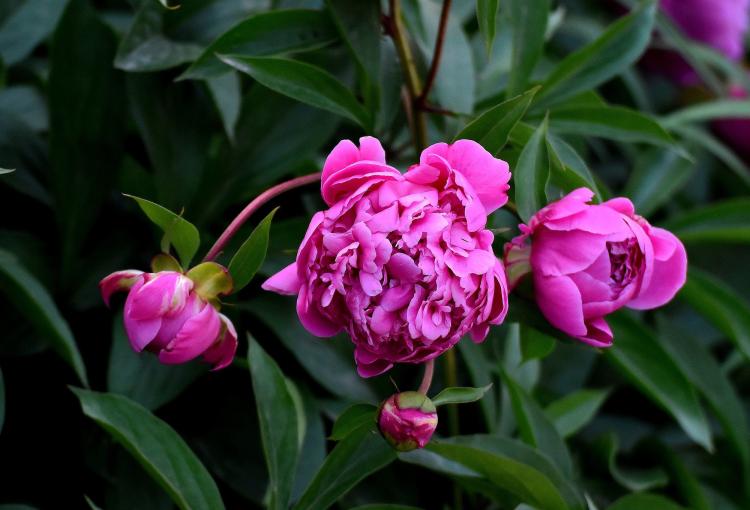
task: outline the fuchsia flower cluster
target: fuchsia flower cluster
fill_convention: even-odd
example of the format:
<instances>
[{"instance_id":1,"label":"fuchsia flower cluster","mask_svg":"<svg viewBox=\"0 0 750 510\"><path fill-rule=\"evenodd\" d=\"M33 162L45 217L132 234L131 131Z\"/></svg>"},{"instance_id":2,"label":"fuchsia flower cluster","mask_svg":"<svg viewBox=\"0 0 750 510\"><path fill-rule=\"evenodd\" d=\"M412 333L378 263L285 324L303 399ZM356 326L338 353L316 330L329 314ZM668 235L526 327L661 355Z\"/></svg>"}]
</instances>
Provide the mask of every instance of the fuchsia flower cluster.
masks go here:
<instances>
[{"instance_id":1,"label":"fuchsia flower cluster","mask_svg":"<svg viewBox=\"0 0 750 510\"><path fill-rule=\"evenodd\" d=\"M507 313L509 285L513 287L530 272L538 306L551 324L569 335L597 347L608 347L614 339L604 317L623 306L639 309L657 308L670 300L686 281L687 258L683 244L668 231L651 226L624 197L592 205L593 192L583 187L539 210L521 230L521 235L504 247L504 263L493 254L493 233L487 229L488 216L508 202L509 165L470 140L436 144L424 150L419 161L403 174L386 163L384 150L376 138L363 137L358 146L342 140L327 157L321 177L322 196L329 208L314 214L293 264L268 279L262 287L283 294L297 294L297 313L307 331L324 338L346 331L354 344L358 373L364 377L378 376L397 363L423 363L442 354L467 335L479 343L486 337L490 326L502 323ZM134 350L156 352L163 363L182 363L202 355L216 370L230 364L237 347L237 334L231 322L218 311L218 296L230 292L233 284L225 268L213 262L204 262L184 274L176 261L164 253L155 259L155 272L119 271L105 278L100 285L105 303L116 290L128 290L124 313L125 329Z\"/></svg>"},{"instance_id":2,"label":"fuchsia flower cluster","mask_svg":"<svg viewBox=\"0 0 750 510\"><path fill-rule=\"evenodd\" d=\"M385 163L385 153L378 139L363 137L358 148L350 141L341 141L328 156L322 174L322 196L330 208L314 214L294 263L266 281L263 288L284 294L297 294L297 311L302 324L316 336L327 337L346 330L355 345L355 356L359 372L364 378L381 374L398 362L421 363L441 355L468 333L475 342L485 339L490 324L501 324L509 306L504 268L492 251L493 234L486 229L487 215L506 204L510 174L507 163L492 156L474 141L462 140L450 145L440 143L427 148L418 162L404 174Z\"/></svg>"}]
</instances>

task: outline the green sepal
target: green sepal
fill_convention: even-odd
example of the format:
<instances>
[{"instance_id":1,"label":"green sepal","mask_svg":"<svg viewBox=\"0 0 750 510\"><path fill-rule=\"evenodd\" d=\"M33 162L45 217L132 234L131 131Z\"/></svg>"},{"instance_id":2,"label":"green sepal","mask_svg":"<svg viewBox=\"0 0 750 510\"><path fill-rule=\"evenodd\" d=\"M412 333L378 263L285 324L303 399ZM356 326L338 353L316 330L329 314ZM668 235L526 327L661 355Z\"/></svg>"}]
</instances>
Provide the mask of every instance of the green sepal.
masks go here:
<instances>
[{"instance_id":1,"label":"green sepal","mask_svg":"<svg viewBox=\"0 0 750 510\"><path fill-rule=\"evenodd\" d=\"M195 283L194 291L203 298L209 301L213 300L219 295L228 295L233 290L233 281L227 269L218 263L212 262L204 262L189 270L186 275L189 278Z\"/></svg>"},{"instance_id":2,"label":"green sepal","mask_svg":"<svg viewBox=\"0 0 750 510\"><path fill-rule=\"evenodd\" d=\"M164 271L173 271L182 273L183 269L178 261L174 257L167 253L160 253L153 257L151 261L151 266L152 272L156 273Z\"/></svg>"}]
</instances>

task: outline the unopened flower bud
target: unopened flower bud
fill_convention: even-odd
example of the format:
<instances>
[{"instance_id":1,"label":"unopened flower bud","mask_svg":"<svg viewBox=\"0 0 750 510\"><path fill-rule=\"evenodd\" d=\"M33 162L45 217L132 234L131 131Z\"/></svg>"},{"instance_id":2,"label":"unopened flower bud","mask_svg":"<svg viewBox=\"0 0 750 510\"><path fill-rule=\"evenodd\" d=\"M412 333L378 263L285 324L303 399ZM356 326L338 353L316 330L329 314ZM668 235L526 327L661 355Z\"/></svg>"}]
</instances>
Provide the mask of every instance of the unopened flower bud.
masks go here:
<instances>
[{"instance_id":1,"label":"unopened flower bud","mask_svg":"<svg viewBox=\"0 0 750 510\"><path fill-rule=\"evenodd\" d=\"M381 404L378 414L378 426L382 435L396 450L405 452L426 446L433 434L438 424L438 418L435 406L427 396L417 392L411 391L393 395Z\"/></svg>"}]
</instances>

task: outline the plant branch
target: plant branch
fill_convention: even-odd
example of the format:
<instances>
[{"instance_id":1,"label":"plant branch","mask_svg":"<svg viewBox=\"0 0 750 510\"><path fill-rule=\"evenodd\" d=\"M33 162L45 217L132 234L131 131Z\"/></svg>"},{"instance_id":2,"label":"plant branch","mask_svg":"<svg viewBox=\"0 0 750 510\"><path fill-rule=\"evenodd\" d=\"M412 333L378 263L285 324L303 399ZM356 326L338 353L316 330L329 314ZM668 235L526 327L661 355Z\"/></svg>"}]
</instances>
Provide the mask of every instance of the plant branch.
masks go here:
<instances>
[{"instance_id":1,"label":"plant branch","mask_svg":"<svg viewBox=\"0 0 750 510\"><path fill-rule=\"evenodd\" d=\"M418 109L424 109L427 105L427 98L434 84L439 67L447 28L447 24L451 8L452 0L444 0L442 6L438 30L436 38L432 61L424 87L417 98L416 102Z\"/></svg>"},{"instance_id":2,"label":"plant branch","mask_svg":"<svg viewBox=\"0 0 750 510\"><path fill-rule=\"evenodd\" d=\"M318 172L289 180L272 187L263 192L248 204L229 225L220 236L203 259L205 261L212 261L219 255L226 245L248 219L254 213L267 202L279 195L292 189L319 181L322 173Z\"/></svg>"},{"instance_id":3,"label":"plant branch","mask_svg":"<svg viewBox=\"0 0 750 510\"><path fill-rule=\"evenodd\" d=\"M389 0L389 16L387 30L394 42L404 75L409 97L409 104L407 104L407 111L411 110L411 126L414 145L418 154L426 145L427 141L426 130L426 119L424 114L420 109L416 108L417 100L421 93L422 87L410 45L406 37L406 33L402 18L401 0Z\"/></svg>"}]
</instances>

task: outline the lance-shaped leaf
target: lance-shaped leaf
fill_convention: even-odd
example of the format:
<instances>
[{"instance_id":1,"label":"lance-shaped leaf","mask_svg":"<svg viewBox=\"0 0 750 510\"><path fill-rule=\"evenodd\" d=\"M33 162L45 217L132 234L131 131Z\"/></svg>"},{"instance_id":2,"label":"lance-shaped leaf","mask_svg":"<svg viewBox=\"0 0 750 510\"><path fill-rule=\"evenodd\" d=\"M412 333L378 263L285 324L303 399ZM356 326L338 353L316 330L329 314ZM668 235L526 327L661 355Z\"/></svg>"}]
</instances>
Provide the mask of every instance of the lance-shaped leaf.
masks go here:
<instances>
[{"instance_id":1,"label":"lance-shaped leaf","mask_svg":"<svg viewBox=\"0 0 750 510\"><path fill-rule=\"evenodd\" d=\"M513 28L512 59L508 81L507 92L509 96L519 93L524 89L542 53L547 27L548 15L550 7L549 0L509 0L508 4L510 13L510 23Z\"/></svg>"},{"instance_id":2,"label":"lance-shaped leaf","mask_svg":"<svg viewBox=\"0 0 750 510\"><path fill-rule=\"evenodd\" d=\"M545 81L542 89L537 96L534 107L538 111L543 111L550 105L558 103L581 92L593 89L621 72L635 62L646 48L650 40L655 18L656 4L655 0L648 0L630 14L613 23L606 31L593 42L568 56L556 67Z\"/></svg>"},{"instance_id":3,"label":"lance-shaped leaf","mask_svg":"<svg viewBox=\"0 0 750 510\"><path fill-rule=\"evenodd\" d=\"M479 28L484 40L487 52L489 53L492 47L495 38L496 32L497 16L499 8L499 0L477 0L476 5L476 12Z\"/></svg>"},{"instance_id":4,"label":"lance-shaped leaf","mask_svg":"<svg viewBox=\"0 0 750 510\"><path fill-rule=\"evenodd\" d=\"M433 398L431 399L434 405L437 406L449 404L457 404L474 402L480 400L492 386L491 382L489 385L480 388L466 387L452 387L446 388Z\"/></svg>"},{"instance_id":5,"label":"lance-shaped leaf","mask_svg":"<svg viewBox=\"0 0 750 510\"><path fill-rule=\"evenodd\" d=\"M296 510L310 510L324 508L328 508L367 476L383 468L396 459L396 453L374 429L372 425L365 424L340 441L329 455L315 477L307 488L294 508Z\"/></svg>"},{"instance_id":6,"label":"lance-shaped leaf","mask_svg":"<svg viewBox=\"0 0 750 510\"><path fill-rule=\"evenodd\" d=\"M130 452L156 482L160 484L181 510L219 510L224 508L217 486L204 466L182 438L165 422L155 416L138 404L120 395L95 392L73 388L74 392L80 401L83 413L101 426L117 441Z\"/></svg>"},{"instance_id":7,"label":"lance-shaped leaf","mask_svg":"<svg viewBox=\"0 0 750 510\"><path fill-rule=\"evenodd\" d=\"M298 101L335 113L351 120L368 130L371 128L372 119L361 103L356 98L349 88L328 72L313 65L289 59L269 57L246 57L234 55L219 55L222 61L240 71L249 75L263 85L277 92L288 96Z\"/></svg>"},{"instance_id":8,"label":"lance-shaped leaf","mask_svg":"<svg viewBox=\"0 0 750 510\"><path fill-rule=\"evenodd\" d=\"M199 234L197 228L192 224L180 216L165 208L153 202L137 197L130 195L125 195L135 200L146 215L152 222L161 228L164 233L164 241L174 246L179 256L183 267L188 267L200 244Z\"/></svg>"},{"instance_id":9,"label":"lance-shaped leaf","mask_svg":"<svg viewBox=\"0 0 750 510\"><path fill-rule=\"evenodd\" d=\"M686 243L741 243L746 244L750 243L750 198L737 198L716 202L675 215L664 222L663 227L671 231Z\"/></svg>"},{"instance_id":10,"label":"lance-shaped leaf","mask_svg":"<svg viewBox=\"0 0 750 510\"><path fill-rule=\"evenodd\" d=\"M316 49L337 39L336 30L328 15L322 11L302 9L289 9L259 13L239 23L223 34L218 39L208 46L189 68L178 79L206 79L226 74L230 70L217 58L217 54L233 54L245 56L266 56L284 53Z\"/></svg>"},{"instance_id":11,"label":"lance-shaped leaf","mask_svg":"<svg viewBox=\"0 0 750 510\"><path fill-rule=\"evenodd\" d=\"M637 387L648 397L657 403L673 416L690 438L711 452L713 448L711 431L694 389L685 375L647 327L626 313L621 312L608 318L614 334L615 341L613 346L605 351L605 356Z\"/></svg>"},{"instance_id":12,"label":"lance-shaped leaf","mask_svg":"<svg viewBox=\"0 0 750 510\"><path fill-rule=\"evenodd\" d=\"M591 421L597 413L609 394L609 390L604 390L582 389L569 394L553 402L545 408L545 414L550 418L561 437L566 438L573 435Z\"/></svg>"},{"instance_id":13,"label":"lance-shaped leaf","mask_svg":"<svg viewBox=\"0 0 750 510\"><path fill-rule=\"evenodd\" d=\"M370 404L354 404L344 410L335 422L329 439L336 441L340 441L356 430L367 424L371 425L375 423L377 408Z\"/></svg>"},{"instance_id":14,"label":"lance-shaped leaf","mask_svg":"<svg viewBox=\"0 0 750 510\"><path fill-rule=\"evenodd\" d=\"M251 234L234 255L229 264L228 269L234 282L234 292L238 292L248 284L263 264L268 249L269 235L272 220L278 208L275 208L258 224Z\"/></svg>"},{"instance_id":15,"label":"lance-shaped leaf","mask_svg":"<svg viewBox=\"0 0 750 510\"><path fill-rule=\"evenodd\" d=\"M546 140L548 120L545 116L544 121L540 124L524 147L519 157L513 176L516 203L519 214L524 222L528 222L531 216L544 206L546 201L545 190L545 185L549 176L549 163Z\"/></svg>"},{"instance_id":16,"label":"lance-shaped leaf","mask_svg":"<svg viewBox=\"0 0 750 510\"><path fill-rule=\"evenodd\" d=\"M550 114L550 130L560 134L573 134L603 138L630 143L641 142L656 145L675 145L675 141L663 127L655 120L647 115L635 110L625 107L604 105L600 106L567 106L552 110Z\"/></svg>"},{"instance_id":17,"label":"lance-shaped leaf","mask_svg":"<svg viewBox=\"0 0 750 510\"><path fill-rule=\"evenodd\" d=\"M301 430L300 416L303 412L300 401L295 396L281 370L272 358L268 356L257 342L249 338L250 346L248 356L257 408L263 446L269 474L270 508L274 510L287 509L290 500L300 448L300 432L305 433Z\"/></svg>"},{"instance_id":18,"label":"lance-shaped leaf","mask_svg":"<svg viewBox=\"0 0 750 510\"><path fill-rule=\"evenodd\" d=\"M0 249L0 290L21 315L25 317L49 344L73 369L79 379L84 385L88 385L86 370L69 325L63 317L52 298L44 287L17 259L12 253Z\"/></svg>"},{"instance_id":19,"label":"lance-shaped leaf","mask_svg":"<svg viewBox=\"0 0 750 510\"><path fill-rule=\"evenodd\" d=\"M465 126L461 132L454 139L471 139L476 141L492 154L497 154L505 145L513 128L522 118L539 88L535 87L518 96L509 99L489 109Z\"/></svg>"}]
</instances>

